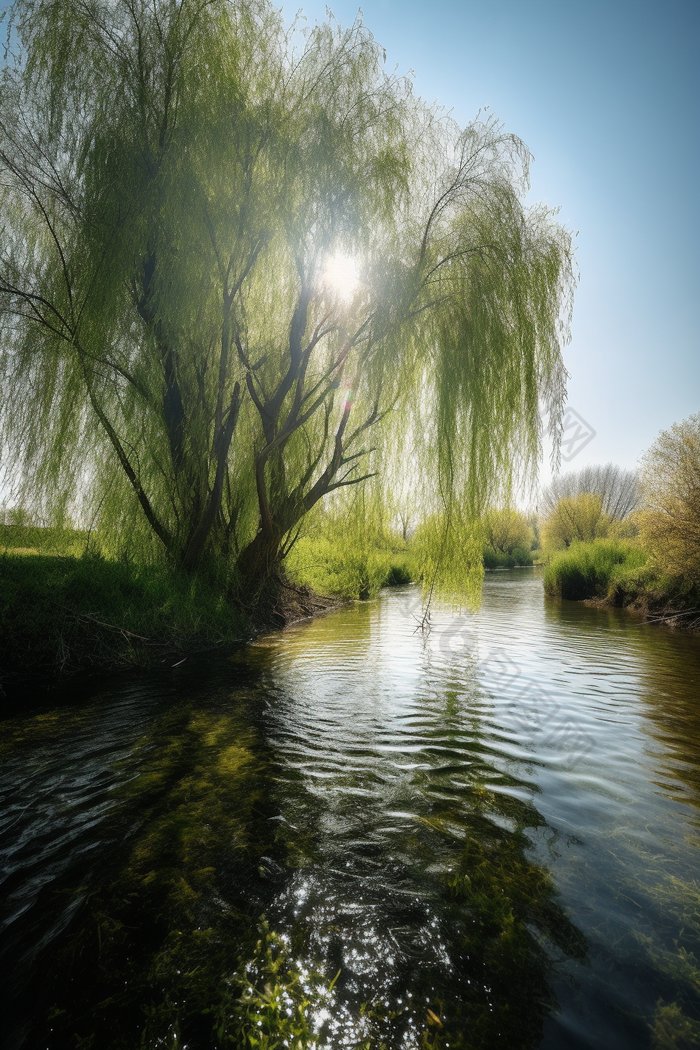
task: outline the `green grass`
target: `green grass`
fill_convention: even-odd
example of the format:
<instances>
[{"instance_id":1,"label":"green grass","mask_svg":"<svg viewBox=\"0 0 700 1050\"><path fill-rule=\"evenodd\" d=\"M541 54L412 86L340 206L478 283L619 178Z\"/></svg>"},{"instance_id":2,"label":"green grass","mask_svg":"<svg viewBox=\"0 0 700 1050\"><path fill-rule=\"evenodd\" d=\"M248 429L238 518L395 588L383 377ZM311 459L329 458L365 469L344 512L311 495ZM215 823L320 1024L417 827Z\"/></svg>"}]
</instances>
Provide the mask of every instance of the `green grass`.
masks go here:
<instances>
[{"instance_id":1,"label":"green grass","mask_svg":"<svg viewBox=\"0 0 700 1050\"><path fill-rule=\"evenodd\" d=\"M700 631L700 585L675 578L663 570L636 542L623 540L599 539L592 542L574 544L567 550L555 554L546 569L544 580L545 592L551 596L574 600L598 599L605 605L628 608L644 613L656 622L664 622L672 626L691 631Z\"/></svg>"},{"instance_id":2,"label":"green grass","mask_svg":"<svg viewBox=\"0 0 700 1050\"><path fill-rule=\"evenodd\" d=\"M173 574L164 566L145 565L102 557L99 536L76 530L4 524L0 528L0 682L8 683L28 677L50 678L87 670L105 670L126 665L146 666L170 654L192 652L250 636L255 628L246 614L225 598L222 582ZM334 533L300 541L287 567L294 579L324 594L363 599L374 596L382 586L411 582L407 552L394 550L391 544L375 542L362 549Z\"/></svg>"},{"instance_id":3,"label":"green grass","mask_svg":"<svg viewBox=\"0 0 700 1050\"><path fill-rule=\"evenodd\" d=\"M241 612L222 597L221 590L203 580L176 576L158 567L141 567L94 557L71 557L6 551L0 554L0 674L7 679L17 676L51 676L95 668L105 669L126 664L147 664L165 653L203 649L250 634L250 624Z\"/></svg>"},{"instance_id":4,"label":"green grass","mask_svg":"<svg viewBox=\"0 0 700 1050\"><path fill-rule=\"evenodd\" d=\"M0 552L9 551L28 554L33 553L54 554L79 557L85 553L92 545L94 549L94 537L82 530L24 525L8 525L0 524Z\"/></svg>"},{"instance_id":5,"label":"green grass","mask_svg":"<svg viewBox=\"0 0 700 1050\"><path fill-rule=\"evenodd\" d=\"M625 541L601 539L586 543L576 543L567 550L555 555L546 570L544 580L545 592L550 595L572 600L581 600L595 598L604 598L625 585L625 580L637 576L647 561L647 555L638 545Z\"/></svg>"},{"instance_id":6,"label":"green grass","mask_svg":"<svg viewBox=\"0 0 700 1050\"><path fill-rule=\"evenodd\" d=\"M336 535L317 534L300 539L287 561L287 569L294 579L321 594L334 595L346 598L366 600L377 595L382 586L409 584L414 577L408 551L393 549L390 544L370 543L362 548L351 542L343 544Z\"/></svg>"}]
</instances>

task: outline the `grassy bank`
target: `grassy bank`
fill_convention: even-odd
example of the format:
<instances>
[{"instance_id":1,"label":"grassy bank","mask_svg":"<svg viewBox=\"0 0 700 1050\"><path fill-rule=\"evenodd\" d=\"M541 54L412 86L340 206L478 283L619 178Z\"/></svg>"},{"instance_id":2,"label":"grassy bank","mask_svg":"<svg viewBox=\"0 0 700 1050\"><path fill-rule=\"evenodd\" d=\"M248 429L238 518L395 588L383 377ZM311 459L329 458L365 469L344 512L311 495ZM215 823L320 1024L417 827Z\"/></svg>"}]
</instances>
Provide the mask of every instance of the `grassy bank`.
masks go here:
<instances>
[{"instance_id":1,"label":"grassy bank","mask_svg":"<svg viewBox=\"0 0 700 1050\"><path fill-rule=\"evenodd\" d=\"M572 600L581 600L607 597L620 586L629 574L636 572L646 564L647 556L637 545L616 540L599 540L588 543L582 542L574 544L569 548L554 555L545 572L544 585L546 594Z\"/></svg>"},{"instance_id":2,"label":"grassy bank","mask_svg":"<svg viewBox=\"0 0 700 1050\"><path fill-rule=\"evenodd\" d=\"M103 671L125 666L144 666L244 639L261 630L283 627L286 623L314 614L341 599L373 597L383 585L410 582L411 576L407 553L382 536L372 536L364 545L349 543L339 527L329 527L299 541L287 565L288 577L280 580L277 594L254 614L224 597L227 587L218 580L173 574L165 568L104 558L98 537L81 531L21 525L0 525L0 687L7 688L28 678L51 680L84 671Z\"/></svg>"},{"instance_id":3,"label":"grassy bank","mask_svg":"<svg viewBox=\"0 0 700 1050\"><path fill-rule=\"evenodd\" d=\"M20 524L12 525L0 524L0 553L7 552L42 554L79 557L95 549L95 536L87 531L68 528L48 527Z\"/></svg>"},{"instance_id":4,"label":"grassy bank","mask_svg":"<svg viewBox=\"0 0 700 1050\"><path fill-rule=\"evenodd\" d=\"M376 596L382 587L409 583L416 575L407 546L383 537L373 537L363 545L351 542L329 529L301 539L293 549L287 561L287 569L293 578L316 592L348 599L366 599Z\"/></svg>"},{"instance_id":5,"label":"grassy bank","mask_svg":"<svg viewBox=\"0 0 700 1050\"><path fill-rule=\"evenodd\" d=\"M0 674L5 684L24 677L49 677L93 669L107 669L131 664L142 665L161 660L167 655L204 649L251 635L251 622L206 581L178 577L156 567L137 567L101 558L7 552L0 554Z\"/></svg>"},{"instance_id":6,"label":"grassy bank","mask_svg":"<svg viewBox=\"0 0 700 1050\"><path fill-rule=\"evenodd\" d=\"M671 622L675 625L696 629L700 626L695 614L700 604L700 593L698 587L661 573L638 543L619 540L598 539L587 543L575 543L569 549L555 554L546 569L544 580L545 592L551 596L572 600L596 600L602 604L636 609L654 618Z\"/></svg>"}]
</instances>

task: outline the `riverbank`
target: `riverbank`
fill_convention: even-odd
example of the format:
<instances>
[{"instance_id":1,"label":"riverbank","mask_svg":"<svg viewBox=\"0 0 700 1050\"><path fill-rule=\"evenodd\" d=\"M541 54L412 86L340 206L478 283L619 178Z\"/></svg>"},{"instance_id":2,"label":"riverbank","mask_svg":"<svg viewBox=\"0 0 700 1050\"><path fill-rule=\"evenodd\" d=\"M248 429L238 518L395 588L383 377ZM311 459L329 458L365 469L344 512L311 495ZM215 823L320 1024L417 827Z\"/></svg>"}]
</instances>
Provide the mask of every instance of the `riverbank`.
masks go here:
<instances>
[{"instance_id":1,"label":"riverbank","mask_svg":"<svg viewBox=\"0 0 700 1050\"><path fill-rule=\"evenodd\" d=\"M105 673L128 667L146 668L170 661L175 663L191 654L239 644L267 630L277 629L337 605L338 600L314 594L309 588L282 581L274 602L253 612L222 597L221 588L203 578L180 577L157 567L141 567L101 558L7 551L0 555L0 689L9 694L28 682L48 684L78 675Z\"/></svg>"},{"instance_id":2,"label":"riverbank","mask_svg":"<svg viewBox=\"0 0 700 1050\"><path fill-rule=\"evenodd\" d=\"M0 526L0 690L8 691L31 680L43 689L77 675L97 675L128 667L149 668L166 662L175 663L192 654L241 644L265 632L280 629L352 599L375 597L383 586L409 582L412 577L405 547L382 535L372 536L359 549L349 542L339 526L299 539L281 574L262 601L248 602L245 595L227 596L228 583L203 572L196 577L171 572L165 565L146 565L111 556L102 536L83 530L20 524Z\"/></svg>"},{"instance_id":3,"label":"riverbank","mask_svg":"<svg viewBox=\"0 0 700 1050\"><path fill-rule=\"evenodd\" d=\"M687 591L679 590L673 585L673 581L660 581L650 574L642 574L617 584L613 592L601 598L596 597L585 600L584 604L594 608L622 608L643 618L644 622L700 635L700 597L697 590Z\"/></svg>"},{"instance_id":4,"label":"riverbank","mask_svg":"<svg viewBox=\"0 0 700 1050\"><path fill-rule=\"evenodd\" d=\"M700 632L700 588L696 585L661 574L638 544L614 540L598 540L590 543L577 543L555 555L547 566L544 578L545 593L552 597L584 602L590 606L623 608L644 616L648 621L691 632Z\"/></svg>"},{"instance_id":5,"label":"riverbank","mask_svg":"<svg viewBox=\"0 0 700 1050\"><path fill-rule=\"evenodd\" d=\"M131 666L144 666L249 636L252 626L242 612L222 602L204 582L180 579L155 568L141 568L100 558L6 552L0 556L0 670L4 690L16 682L29 679L46 680Z\"/></svg>"}]
</instances>

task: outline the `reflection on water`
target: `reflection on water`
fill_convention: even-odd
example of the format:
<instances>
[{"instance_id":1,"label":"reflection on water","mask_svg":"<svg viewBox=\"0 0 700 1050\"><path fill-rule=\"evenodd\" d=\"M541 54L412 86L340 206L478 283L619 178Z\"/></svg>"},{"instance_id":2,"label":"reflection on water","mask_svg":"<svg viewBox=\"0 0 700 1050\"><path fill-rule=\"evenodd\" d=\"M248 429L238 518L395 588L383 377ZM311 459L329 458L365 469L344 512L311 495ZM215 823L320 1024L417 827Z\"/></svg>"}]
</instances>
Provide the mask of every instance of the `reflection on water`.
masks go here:
<instances>
[{"instance_id":1,"label":"reflection on water","mask_svg":"<svg viewBox=\"0 0 700 1050\"><path fill-rule=\"evenodd\" d=\"M518 570L489 576L478 616L436 612L429 635L415 630L416 588L400 589L265 639L231 657L204 658L139 680L115 680L72 704L4 721L1 739L2 961L8 1047L349 1047L362 1048L691 1047L700 1043L700 904L697 825L700 760L699 640L662 632L617 613L544 602L536 574Z\"/></svg>"}]
</instances>

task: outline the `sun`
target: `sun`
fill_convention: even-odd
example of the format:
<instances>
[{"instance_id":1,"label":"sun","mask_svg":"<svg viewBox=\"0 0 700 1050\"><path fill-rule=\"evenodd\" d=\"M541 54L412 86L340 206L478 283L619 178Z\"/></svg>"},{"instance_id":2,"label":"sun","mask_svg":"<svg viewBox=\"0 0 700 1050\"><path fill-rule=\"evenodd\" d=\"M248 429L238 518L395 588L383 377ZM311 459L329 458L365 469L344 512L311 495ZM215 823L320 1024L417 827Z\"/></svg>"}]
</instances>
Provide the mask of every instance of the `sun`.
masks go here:
<instances>
[{"instance_id":1,"label":"sun","mask_svg":"<svg viewBox=\"0 0 700 1050\"><path fill-rule=\"evenodd\" d=\"M324 290L330 293L332 297L340 300L347 305L354 297L359 284L359 269L357 261L352 257L341 252L337 252L328 258L323 272L322 283Z\"/></svg>"}]
</instances>

